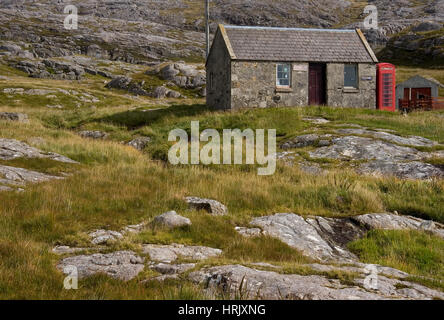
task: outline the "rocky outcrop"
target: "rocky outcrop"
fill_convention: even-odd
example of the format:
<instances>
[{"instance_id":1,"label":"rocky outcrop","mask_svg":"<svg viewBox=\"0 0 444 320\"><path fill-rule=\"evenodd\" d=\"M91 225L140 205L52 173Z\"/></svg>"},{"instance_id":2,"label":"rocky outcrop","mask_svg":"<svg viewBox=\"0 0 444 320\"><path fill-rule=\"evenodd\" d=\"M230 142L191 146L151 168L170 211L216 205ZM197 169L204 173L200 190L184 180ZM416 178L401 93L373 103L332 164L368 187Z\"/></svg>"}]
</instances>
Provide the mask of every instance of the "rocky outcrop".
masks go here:
<instances>
[{"instance_id":1,"label":"rocky outcrop","mask_svg":"<svg viewBox=\"0 0 444 320\"><path fill-rule=\"evenodd\" d=\"M393 143L401 145L405 145L415 147L431 147L437 145L438 143L434 141L418 136L414 136L404 137L390 133L382 131L378 131L366 129L356 129L340 129L335 132L347 135L363 135L370 136L374 138L384 140Z\"/></svg>"},{"instance_id":2,"label":"rocky outcrop","mask_svg":"<svg viewBox=\"0 0 444 320\"><path fill-rule=\"evenodd\" d=\"M191 226L191 222L190 219L183 217L179 215L174 211L170 211L154 218L153 224L156 226L164 227L172 229L177 228L185 227L187 226Z\"/></svg>"},{"instance_id":3,"label":"rocky outcrop","mask_svg":"<svg viewBox=\"0 0 444 320\"><path fill-rule=\"evenodd\" d=\"M45 158L61 162L74 164L78 162L56 153L48 152L44 152L40 150L30 146L28 144L12 139L8 139L0 138L0 160L10 160L18 158Z\"/></svg>"},{"instance_id":4,"label":"rocky outcrop","mask_svg":"<svg viewBox=\"0 0 444 320\"><path fill-rule=\"evenodd\" d=\"M215 293L222 293L233 298L275 300L375 300L398 299L419 299L430 300L444 297L442 292L430 289L418 284L395 278L390 278L379 275L375 286L366 288L365 279L367 275L365 270L361 269L360 275L350 283L345 284L336 279L330 279L324 276L313 275L282 274L272 271L261 271L239 265L225 265L193 272L188 276L193 282L205 285L206 290Z\"/></svg>"},{"instance_id":5,"label":"rocky outcrop","mask_svg":"<svg viewBox=\"0 0 444 320\"><path fill-rule=\"evenodd\" d=\"M256 229L250 229L246 228L238 229L238 232L246 236L250 236L267 235L278 239L298 250L306 256L322 261L337 261L346 262L357 261L357 257L347 249L347 244L362 237L370 230L376 229L399 230L411 230L426 231L439 237L444 238L444 226L439 224L408 216L402 216L391 214L370 214L345 218L304 217L291 213L280 213L275 215L256 218L251 221L250 226L262 229L261 233Z\"/></svg>"},{"instance_id":6,"label":"rocky outcrop","mask_svg":"<svg viewBox=\"0 0 444 320\"><path fill-rule=\"evenodd\" d=\"M140 151L143 151L147 145L151 142L151 138L149 137L138 137L128 142L128 145Z\"/></svg>"},{"instance_id":7,"label":"rocky outcrop","mask_svg":"<svg viewBox=\"0 0 444 320\"><path fill-rule=\"evenodd\" d=\"M212 215L219 216L220 216L228 214L228 210L226 206L219 202L215 200L195 197L186 197L185 199L191 209L196 210L202 210L206 211Z\"/></svg>"},{"instance_id":8,"label":"rocky outcrop","mask_svg":"<svg viewBox=\"0 0 444 320\"><path fill-rule=\"evenodd\" d=\"M134 81L129 77L124 76L120 76L115 78L105 85L106 88L110 88L124 90L136 95L147 96L151 95L150 94L150 93L143 89L141 85L138 83Z\"/></svg>"},{"instance_id":9,"label":"rocky outcrop","mask_svg":"<svg viewBox=\"0 0 444 320\"><path fill-rule=\"evenodd\" d=\"M147 73L151 75L158 75L161 79L172 82L176 85L181 88L188 89L200 89L204 87L206 83L206 78L204 68L198 69L196 65L191 65L183 63L169 63L165 65L161 64L150 69Z\"/></svg>"},{"instance_id":10,"label":"rocky outcrop","mask_svg":"<svg viewBox=\"0 0 444 320\"><path fill-rule=\"evenodd\" d=\"M84 255L69 257L62 260L57 266L59 270L68 274L70 273L70 267L75 267L77 270L79 279L98 274L105 274L113 278L125 281L128 281L136 277L144 268L144 259L138 256L133 251L120 251L107 254L102 254Z\"/></svg>"},{"instance_id":11,"label":"rocky outcrop","mask_svg":"<svg viewBox=\"0 0 444 320\"><path fill-rule=\"evenodd\" d=\"M155 88L150 95L151 96L154 98L160 99L167 98L181 98L182 96L180 93L174 90L168 88L164 86L159 86Z\"/></svg>"},{"instance_id":12,"label":"rocky outcrop","mask_svg":"<svg viewBox=\"0 0 444 320\"><path fill-rule=\"evenodd\" d=\"M149 255L151 260L159 262L167 263L171 263L175 261L180 258L190 260L204 260L212 257L216 257L222 254L222 250L207 247L199 246L187 246L178 244L166 245L147 244L143 246L143 252Z\"/></svg>"},{"instance_id":13,"label":"rocky outcrop","mask_svg":"<svg viewBox=\"0 0 444 320\"><path fill-rule=\"evenodd\" d=\"M417 161L409 162L400 162L378 161L370 161L372 162L365 163L359 166L358 171L359 172L369 175L380 176L395 176L399 178L408 179L414 179L418 180L423 179L428 179L432 177L443 177L444 173L441 169L435 166L430 164Z\"/></svg>"},{"instance_id":14,"label":"rocky outcrop","mask_svg":"<svg viewBox=\"0 0 444 320\"><path fill-rule=\"evenodd\" d=\"M78 66L53 60L48 60L46 59L41 61L35 60L22 60L12 64L13 67L26 73L31 77L36 78L40 78L62 80L81 80L85 72L83 68Z\"/></svg>"},{"instance_id":15,"label":"rocky outcrop","mask_svg":"<svg viewBox=\"0 0 444 320\"><path fill-rule=\"evenodd\" d=\"M52 180L63 179L62 177L55 176L29 170L22 168L0 165L0 184L5 184L11 186L18 187L18 186L22 187L26 185L26 183L37 183L44 182Z\"/></svg>"},{"instance_id":16,"label":"rocky outcrop","mask_svg":"<svg viewBox=\"0 0 444 320\"><path fill-rule=\"evenodd\" d=\"M25 114L21 113L17 113L13 112L14 113L8 112L0 112L0 120L14 121L21 122L27 122L28 120L28 116Z\"/></svg>"},{"instance_id":17,"label":"rocky outcrop","mask_svg":"<svg viewBox=\"0 0 444 320\"><path fill-rule=\"evenodd\" d=\"M82 138L94 139L95 140L102 139L106 139L109 135L110 134L100 131L93 131L88 130L84 131L80 131L79 134Z\"/></svg>"},{"instance_id":18,"label":"rocky outcrop","mask_svg":"<svg viewBox=\"0 0 444 320\"><path fill-rule=\"evenodd\" d=\"M99 229L89 233L89 237L91 238L91 242L96 245L106 244L110 242L114 242L118 240L123 238L123 234L119 232L115 231Z\"/></svg>"}]
</instances>

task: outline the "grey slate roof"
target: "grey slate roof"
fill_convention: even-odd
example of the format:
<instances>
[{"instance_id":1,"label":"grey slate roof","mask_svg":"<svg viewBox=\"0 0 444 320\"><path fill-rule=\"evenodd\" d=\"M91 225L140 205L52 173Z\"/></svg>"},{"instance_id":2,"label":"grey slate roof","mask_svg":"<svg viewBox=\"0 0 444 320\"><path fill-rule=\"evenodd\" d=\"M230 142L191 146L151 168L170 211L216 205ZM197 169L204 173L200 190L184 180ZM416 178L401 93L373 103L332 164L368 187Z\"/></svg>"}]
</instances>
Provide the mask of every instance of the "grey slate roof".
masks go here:
<instances>
[{"instance_id":1,"label":"grey slate roof","mask_svg":"<svg viewBox=\"0 0 444 320\"><path fill-rule=\"evenodd\" d=\"M224 26L231 46L235 55L237 60L305 62L339 62L362 63L372 63L374 62L369 52L361 39L355 30L315 29L289 28L251 27L231 26Z\"/></svg>"}]
</instances>

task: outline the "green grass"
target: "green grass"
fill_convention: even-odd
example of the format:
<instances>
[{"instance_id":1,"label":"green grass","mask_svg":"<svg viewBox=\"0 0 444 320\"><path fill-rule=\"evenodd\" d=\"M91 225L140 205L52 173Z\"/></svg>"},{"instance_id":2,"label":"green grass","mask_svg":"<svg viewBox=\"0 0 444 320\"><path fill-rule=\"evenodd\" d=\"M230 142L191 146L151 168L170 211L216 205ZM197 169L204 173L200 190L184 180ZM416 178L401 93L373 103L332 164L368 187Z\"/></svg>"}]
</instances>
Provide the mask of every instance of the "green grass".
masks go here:
<instances>
[{"instance_id":1,"label":"green grass","mask_svg":"<svg viewBox=\"0 0 444 320\"><path fill-rule=\"evenodd\" d=\"M205 107L202 100L185 99L180 105L141 98L137 100L129 99L117 92L105 89L101 79L87 79L81 82L67 83L40 79L31 79L14 75L14 86L28 88L68 88L107 98L107 106L95 108L84 107L61 110L46 109L45 101L24 100L14 105L0 99L0 111L27 112L30 123L0 122L0 137L29 141L34 137L42 138L36 146L44 151L60 153L82 163L77 165L59 163L46 159L0 161L0 165L11 165L53 174L72 173L67 179L26 186L26 192L0 192L0 298L76 299L208 299L200 288L184 280L144 284L140 282L152 273L146 270L138 278L126 283L99 276L80 281L80 290L74 292L63 290L63 276L55 267L60 258L50 252L53 245L90 246L86 232L99 228L118 230L127 225L147 221L164 212L174 210L192 220L192 227L170 231L150 229L109 247L109 250L131 249L140 254L142 243L177 243L215 247L223 250L222 256L204 262L198 266L237 263L269 262L283 267L284 272L311 274L303 264L312 261L276 239L265 237L244 239L234 231L235 226L247 226L252 218L282 212L333 217L343 217L360 214L392 211L444 222L444 180L404 181L389 177L381 178L361 176L335 162L321 162L330 172L326 175L310 175L279 162L275 176L260 177L253 166L171 166L164 161L170 145L167 141L169 130L181 128L189 132L191 120L200 120L200 130L211 128L218 129L277 128L278 143L307 132L327 133L335 129L334 124L359 124L372 128L394 129L402 135L419 135L444 143L443 112L413 113L407 117L394 113L365 110L320 107L243 110L236 112L213 112ZM184 196L197 196L219 200L230 209L226 217L213 217L203 212L188 211ZM417 236L402 233L399 238L388 238L387 247L396 246L403 241L414 241L415 248L443 255L436 239L419 241ZM152 137L152 142L142 153L122 144L139 135ZM102 130L110 134L108 141L81 139L76 133L81 130ZM332 120L331 124L316 126L301 120L307 116L320 116ZM435 268L411 269L413 275L435 275ZM351 282L352 274L328 274L345 283ZM373 259L371 246L363 246L362 259ZM0 81L0 90L13 85ZM437 266L432 254L429 266ZM297 157L303 159L307 148Z\"/></svg>"},{"instance_id":2,"label":"green grass","mask_svg":"<svg viewBox=\"0 0 444 320\"><path fill-rule=\"evenodd\" d=\"M362 261L366 263L378 264L395 268L406 272L413 275L412 279L419 279L422 277L433 278L435 281L428 279L440 288L444 289L444 250L444 240L438 237L415 231L386 231L379 230L369 232L366 237L349 244L350 250L357 254Z\"/></svg>"}]
</instances>

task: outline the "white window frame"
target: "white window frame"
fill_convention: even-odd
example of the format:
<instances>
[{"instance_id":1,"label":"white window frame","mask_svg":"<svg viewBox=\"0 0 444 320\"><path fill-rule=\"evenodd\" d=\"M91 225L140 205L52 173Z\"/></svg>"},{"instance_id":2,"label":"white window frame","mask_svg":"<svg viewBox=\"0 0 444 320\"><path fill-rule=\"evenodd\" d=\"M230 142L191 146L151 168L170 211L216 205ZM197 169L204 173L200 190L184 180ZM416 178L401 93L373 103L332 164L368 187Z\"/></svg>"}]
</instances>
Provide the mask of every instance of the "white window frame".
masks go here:
<instances>
[{"instance_id":1,"label":"white window frame","mask_svg":"<svg viewBox=\"0 0 444 320\"><path fill-rule=\"evenodd\" d=\"M276 66L276 86L282 88L291 88L292 78L292 67L291 63L277 63ZM280 80L284 80L286 78L279 78L279 67L281 66L288 66L288 85L284 85L280 83ZM281 72L283 72L282 70Z\"/></svg>"}]
</instances>

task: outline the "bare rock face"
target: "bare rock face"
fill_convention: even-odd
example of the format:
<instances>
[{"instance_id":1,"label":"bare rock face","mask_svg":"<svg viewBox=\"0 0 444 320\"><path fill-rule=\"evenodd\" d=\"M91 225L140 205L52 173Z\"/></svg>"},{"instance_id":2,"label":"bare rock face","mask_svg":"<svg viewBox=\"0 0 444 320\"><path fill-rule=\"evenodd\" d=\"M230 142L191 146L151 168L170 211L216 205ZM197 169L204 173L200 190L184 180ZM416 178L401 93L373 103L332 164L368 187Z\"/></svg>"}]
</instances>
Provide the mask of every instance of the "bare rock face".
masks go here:
<instances>
[{"instance_id":1,"label":"bare rock face","mask_svg":"<svg viewBox=\"0 0 444 320\"><path fill-rule=\"evenodd\" d=\"M175 228L179 228L187 226L191 226L191 222L190 219L183 217L179 215L174 211L169 211L159 216L155 217L154 221L153 221L156 226L166 227L171 229Z\"/></svg>"},{"instance_id":2,"label":"bare rock face","mask_svg":"<svg viewBox=\"0 0 444 320\"><path fill-rule=\"evenodd\" d=\"M291 213L281 213L271 216L267 216L254 219L250 224L254 227L262 228L262 232L251 229L243 228L241 234L248 236L252 234L259 235L263 234L271 236L280 240L292 247L302 252L306 256L325 262L329 262L333 261L346 263L355 262L359 259L347 249L347 244L362 237L370 230L376 229L395 230L411 230L426 231L444 239L444 227L443 225L408 216L400 216L392 214L370 214L346 218L334 218L312 217L304 218L298 215Z\"/></svg>"},{"instance_id":3,"label":"bare rock face","mask_svg":"<svg viewBox=\"0 0 444 320\"><path fill-rule=\"evenodd\" d=\"M54 253L59 255L68 254L72 254L81 251L85 250L85 248L76 248L68 246L57 246L52 249L53 254Z\"/></svg>"},{"instance_id":4,"label":"bare rock face","mask_svg":"<svg viewBox=\"0 0 444 320\"><path fill-rule=\"evenodd\" d=\"M281 274L270 271L261 271L239 265L226 265L193 272L189 275L190 280L197 283L206 285L206 290L214 292L221 291L233 298L240 295L245 299L286 300L375 300L398 299L432 299L444 297L443 293L407 281L379 276L376 289L365 289L365 273L355 280L355 284L343 284L338 280L316 275L305 276L293 274Z\"/></svg>"},{"instance_id":5,"label":"bare rock face","mask_svg":"<svg viewBox=\"0 0 444 320\"><path fill-rule=\"evenodd\" d=\"M313 146L321 144L320 146L328 146L331 144L330 143L327 139L331 137L331 135L325 135L321 136L316 134L309 134L305 135L299 136L289 141L282 144L281 148L285 150L288 149L297 148L301 148L309 146Z\"/></svg>"},{"instance_id":6,"label":"bare rock face","mask_svg":"<svg viewBox=\"0 0 444 320\"><path fill-rule=\"evenodd\" d=\"M20 113L2 112L0 112L0 120L14 121L21 122L26 122L28 121L28 117L26 114Z\"/></svg>"},{"instance_id":7,"label":"bare rock face","mask_svg":"<svg viewBox=\"0 0 444 320\"><path fill-rule=\"evenodd\" d=\"M21 168L0 165L0 183L2 183L14 186L23 186L27 183L36 183L48 181L56 179L64 179L61 177L53 176L34 171L29 170Z\"/></svg>"},{"instance_id":8,"label":"bare rock face","mask_svg":"<svg viewBox=\"0 0 444 320\"><path fill-rule=\"evenodd\" d=\"M358 216L352 217L351 219L357 222L361 225L368 229L399 230L409 230L426 231L431 233L444 239L444 225L432 221L428 221L421 219L409 216L394 215L392 214L385 213L383 214L369 214Z\"/></svg>"},{"instance_id":9,"label":"bare rock face","mask_svg":"<svg viewBox=\"0 0 444 320\"><path fill-rule=\"evenodd\" d=\"M164 86L157 86L150 95L151 96L158 99L169 98L181 98L182 96L180 93L174 90L168 88Z\"/></svg>"},{"instance_id":10,"label":"bare rock face","mask_svg":"<svg viewBox=\"0 0 444 320\"><path fill-rule=\"evenodd\" d=\"M160 273L164 275L170 275L181 274L191 269L195 268L196 264L191 263L185 264L174 264L159 263L155 264L150 267L151 269Z\"/></svg>"},{"instance_id":11,"label":"bare rock face","mask_svg":"<svg viewBox=\"0 0 444 320\"><path fill-rule=\"evenodd\" d=\"M143 253L149 254L151 260L166 263L170 263L175 261L179 258L182 258L192 260L204 260L213 257L219 256L223 252L219 249L216 249L207 247L199 246L188 246L176 244L168 245L163 245L147 244L143 246Z\"/></svg>"},{"instance_id":12,"label":"bare rock face","mask_svg":"<svg viewBox=\"0 0 444 320\"><path fill-rule=\"evenodd\" d=\"M151 138L149 137L138 137L128 142L128 145L140 151L144 150L147 145L151 142Z\"/></svg>"},{"instance_id":13,"label":"bare rock face","mask_svg":"<svg viewBox=\"0 0 444 320\"><path fill-rule=\"evenodd\" d=\"M105 243L116 241L123 238L123 234L117 231L105 230L99 229L88 234L92 238L91 242L96 245L107 244Z\"/></svg>"},{"instance_id":14,"label":"bare rock face","mask_svg":"<svg viewBox=\"0 0 444 320\"><path fill-rule=\"evenodd\" d=\"M341 247L340 242L348 242L345 240L340 240L329 237L320 232L320 225L334 233L329 223L336 224L335 219L323 220L317 220L318 218L307 220L298 215L290 213L281 213L272 216L262 217L254 219L250 224L255 227L259 227L263 230L265 234L279 239L290 246L299 250L305 255L321 261L352 261L357 260L357 257L347 250ZM317 221L321 221L319 225Z\"/></svg>"},{"instance_id":15,"label":"bare rock face","mask_svg":"<svg viewBox=\"0 0 444 320\"><path fill-rule=\"evenodd\" d=\"M83 255L70 257L63 259L56 267L64 273L67 267L76 267L78 272L79 279L91 276L97 274L105 274L118 280L128 281L136 277L144 268L144 259L138 256L133 251L120 251L107 254L103 254Z\"/></svg>"},{"instance_id":16,"label":"bare rock face","mask_svg":"<svg viewBox=\"0 0 444 320\"><path fill-rule=\"evenodd\" d=\"M241 235L245 237L257 237L262 235L263 234L261 229L259 228L252 228L240 227L236 227L235 230Z\"/></svg>"},{"instance_id":17,"label":"bare rock face","mask_svg":"<svg viewBox=\"0 0 444 320\"><path fill-rule=\"evenodd\" d=\"M386 141L402 145L406 145L416 147L431 147L437 145L437 142L418 136L414 136L404 137L390 133L382 131L376 131L365 129L340 129L336 131L341 134L363 135L367 135L379 139L386 140Z\"/></svg>"},{"instance_id":18,"label":"bare rock face","mask_svg":"<svg viewBox=\"0 0 444 320\"><path fill-rule=\"evenodd\" d=\"M186 197L185 199L191 209L198 210L204 210L211 214L216 216L220 216L228 214L228 210L226 206L219 202L215 200L210 199L206 199L195 197Z\"/></svg>"},{"instance_id":19,"label":"bare rock face","mask_svg":"<svg viewBox=\"0 0 444 320\"><path fill-rule=\"evenodd\" d=\"M104 132L100 131L83 131L79 132L79 134L82 138L86 138L98 140L99 139L106 139L108 136L108 134Z\"/></svg>"},{"instance_id":20,"label":"bare rock face","mask_svg":"<svg viewBox=\"0 0 444 320\"><path fill-rule=\"evenodd\" d=\"M312 123L315 124L325 124L330 122L330 121L324 118L316 117L307 117L302 119L303 121L307 121Z\"/></svg>"},{"instance_id":21,"label":"bare rock face","mask_svg":"<svg viewBox=\"0 0 444 320\"><path fill-rule=\"evenodd\" d=\"M8 139L0 138L0 159L5 160L10 160L18 158L45 158L50 159L61 162L68 163L79 163L62 155L50 152L44 152L28 145L29 144L12 139Z\"/></svg>"},{"instance_id":22,"label":"bare rock face","mask_svg":"<svg viewBox=\"0 0 444 320\"><path fill-rule=\"evenodd\" d=\"M444 172L439 168L435 166L430 164L417 161L409 162L400 162L378 161L372 161L363 164L359 167L358 172L370 175L381 176L394 176L405 179L428 179L434 177L440 177L444 176Z\"/></svg>"},{"instance_id":23,"label":"bare rock face","mask_svg":"<svg viewBox=\"0 0 444 320\"><path fill-rule=\"evenodd\" d=\"M368 138L352 136L332 138L332 145L328 147L323 147L309 153L311 157L316 159L323 158L345 160L368 160L391 161L418 160L424 157L424 154L415 149L397 145L383 141Z\"/></svg>"}]
</instances>

